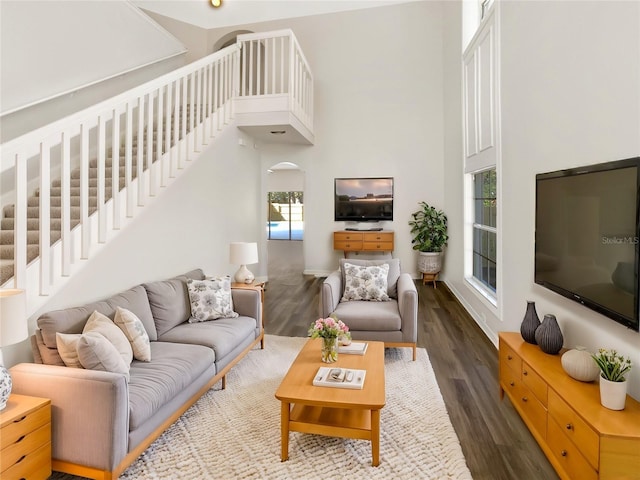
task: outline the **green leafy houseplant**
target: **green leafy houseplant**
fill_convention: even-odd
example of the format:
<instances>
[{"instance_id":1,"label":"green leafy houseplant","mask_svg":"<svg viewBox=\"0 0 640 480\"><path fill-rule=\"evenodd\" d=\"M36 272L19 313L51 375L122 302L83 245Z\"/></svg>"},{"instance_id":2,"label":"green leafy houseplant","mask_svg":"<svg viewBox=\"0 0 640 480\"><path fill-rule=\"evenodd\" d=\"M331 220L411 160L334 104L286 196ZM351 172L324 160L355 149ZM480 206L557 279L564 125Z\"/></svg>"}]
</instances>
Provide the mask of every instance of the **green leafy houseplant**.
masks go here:
<instances>
[{"instance_id":1,"label":"green leafy houseplant","mask_svg":"<svg viewBox=\"0 0 640 480\"><path fill-rule=\"evenodd\" d=\"M443 211L439 210L423 201L418 203L422 208L412 214L412 219L408 222L411 229L413 249L422 252L442 252L443 248L447 243L448 239L447 228L447 218Z\"/></svg>"},{"instance_id":2,"label":"green leafy houseplant","mask_svg":"<svg viewBox=\"0 0 640 480\"><path fill-rule=\"evenodd\" d=\"M609 350L600 348L597 353L592 356L600 369L602 377L613 382L624 382L626 379L625 375L631 370L632 364L630 359L619 354L618 354L616 350Z\"/></svg>"}]
</instances>

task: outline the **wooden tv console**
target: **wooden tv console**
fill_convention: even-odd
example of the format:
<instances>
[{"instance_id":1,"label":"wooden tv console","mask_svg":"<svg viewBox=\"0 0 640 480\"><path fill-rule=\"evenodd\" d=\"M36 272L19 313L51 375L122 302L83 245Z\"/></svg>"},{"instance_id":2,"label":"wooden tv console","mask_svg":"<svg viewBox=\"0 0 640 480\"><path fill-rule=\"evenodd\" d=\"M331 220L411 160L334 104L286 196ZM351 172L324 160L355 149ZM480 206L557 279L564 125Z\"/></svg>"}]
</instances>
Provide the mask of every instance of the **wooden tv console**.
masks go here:
<instances>
[{"instance_id":1,"label":"wooden tv console","mask_svg":"<svg viewBox=\"0 0 640 480\"><path fill-rule=\"evenodd\" d=\"M561 355L547 355L536 345L525 343L519 332L500 332L499 338L500 399L507 395L560 477L567 480L618 479L640 479L640 403L627 395L625 410L613 411L600 405L598 382L586 383L575 380L565 373L561 365Z\"/></svg>"},{"instance_id":2,"label":"wooden tv console","mask_svg":"<svg viewBox=\"0 0 640 480\"><path fill-rule=\"evenodd\" d=\"M334 250L341 250L345 252L371 252L375 251L390 252L394 251L394 232L385 230L379 231L359 231L344 230L340 231L335 231L333 239Z\"/></svg>"}]
</instances>

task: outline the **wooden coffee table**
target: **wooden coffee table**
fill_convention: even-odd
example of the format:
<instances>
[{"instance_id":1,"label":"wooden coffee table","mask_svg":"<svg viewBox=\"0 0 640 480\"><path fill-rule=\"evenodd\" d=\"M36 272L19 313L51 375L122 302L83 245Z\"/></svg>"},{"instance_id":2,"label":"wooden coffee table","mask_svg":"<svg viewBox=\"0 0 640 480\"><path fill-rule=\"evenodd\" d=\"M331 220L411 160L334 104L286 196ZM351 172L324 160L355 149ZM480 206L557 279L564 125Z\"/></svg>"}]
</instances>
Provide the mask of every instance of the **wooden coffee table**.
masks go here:
<instances>
[{"instance_id":1,"label":"wooden coffee table","mask_svg":"<svg viewBox=\"0 0 640 480\"><path fill-rule=\"evenodd\" d=\"M385 405L384 349L384 342L369 342L366 355L339 354L339 360L332 364L321 363L321 339L314 339L307 342L294 361L275 394L276 398L281 401L281 460L285 462L288 458L289 431L294 431L328 436L368 440L371 441L373 467L379 465L380 435L380 411ZM313 378L321 366L367 370L363 390L312 386Z\"/></svg>"}]
</instances>

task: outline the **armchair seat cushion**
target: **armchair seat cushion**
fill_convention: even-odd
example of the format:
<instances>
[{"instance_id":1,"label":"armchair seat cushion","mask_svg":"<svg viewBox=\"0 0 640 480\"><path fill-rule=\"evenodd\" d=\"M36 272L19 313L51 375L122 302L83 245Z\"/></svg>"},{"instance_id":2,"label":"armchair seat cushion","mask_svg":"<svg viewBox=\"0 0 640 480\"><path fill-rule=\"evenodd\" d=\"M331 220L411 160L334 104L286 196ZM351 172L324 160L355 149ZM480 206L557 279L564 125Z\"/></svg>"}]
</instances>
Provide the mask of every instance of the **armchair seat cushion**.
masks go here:
<instances>
[{"instance_id":1,"label":"armchair seat cushion","mask_svg":"<svg viewBox=\"0 0 640 480\"><path fill-rule=\"evenodd\" d=\"M340 302L333 313L348 326L353 331L400 331L402 322L399 312L398 304L396 300L391 299L390 301L384 302L354 301L344 302Z\"/></svg>"}]
</instances>

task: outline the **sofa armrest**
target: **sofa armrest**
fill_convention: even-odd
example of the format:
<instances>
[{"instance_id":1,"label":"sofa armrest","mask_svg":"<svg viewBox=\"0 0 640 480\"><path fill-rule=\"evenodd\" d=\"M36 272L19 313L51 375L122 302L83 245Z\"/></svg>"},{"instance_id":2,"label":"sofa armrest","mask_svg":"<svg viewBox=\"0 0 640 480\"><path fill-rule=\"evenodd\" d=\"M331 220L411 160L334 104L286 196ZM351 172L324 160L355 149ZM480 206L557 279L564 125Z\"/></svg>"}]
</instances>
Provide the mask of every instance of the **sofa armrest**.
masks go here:
<instances>
[{"instance_id":1,"label":"sofa armrest","mask_svg":"<svg viewBox=\"0 0 640 480\"><path fill-rule=\"evenodd\" d=\"M258 324L262 329L262 301L261 296L262 292L258 288L254 289L242 288L232 288L232 298L234 311L240 315L256 319L258 320Z\"/></svg>"},{"instance_id":2,"label":"sofa armrest","mask_svg":"<svg viewBox=\"0 0 640 480\"><path fill-rule=\"evenodd\" d=\"M340 271L334 271L324 280L321 286L319 312L321 318L327 318L330 314L334 312L337 307L342 296L342 277Z\"/></svg>"},{"instance_id":3,"label":"sofa armrest","mask_svg":"<svg viewBox=\"0 0 640 480\"><path fill-rule=\"evenodd\" d=\"M399 277L397 282L398 300L398 306L401 318L401 326L403 341L408 342L417 342L417 322L418 300L417 288L409 273L402 273Z\"/></svg>"},{"instance_id":4,"label":"sofa armrest","mask_svg":"<svg viewBox=\"0 0 640 480\"><path fill-rule=\"evenodd\" d=\"M41 364L23 363L10 368L14 393L51 399L52 425L52 459L74 463L104 470L111 470L121 462L128 450L129 412L128 385L124 375L108 372Z\"/></svg>"}]
</instances>

